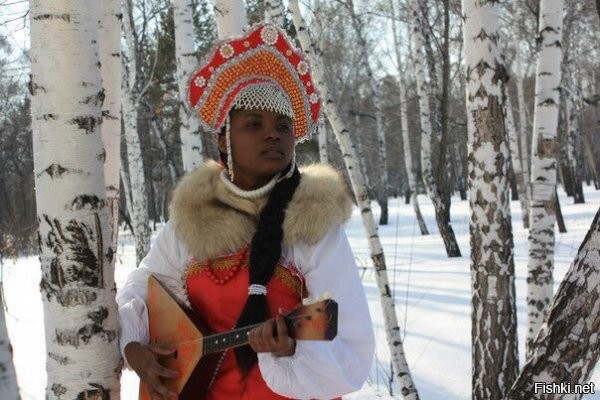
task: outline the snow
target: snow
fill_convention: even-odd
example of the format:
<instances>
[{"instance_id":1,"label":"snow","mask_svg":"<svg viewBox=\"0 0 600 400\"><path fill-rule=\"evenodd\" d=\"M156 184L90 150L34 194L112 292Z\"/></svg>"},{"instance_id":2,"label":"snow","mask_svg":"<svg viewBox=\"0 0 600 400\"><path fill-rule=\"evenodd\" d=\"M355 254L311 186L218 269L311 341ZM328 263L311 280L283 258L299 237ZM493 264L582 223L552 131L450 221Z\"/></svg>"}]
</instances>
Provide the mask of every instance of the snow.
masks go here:
<instances>
[{"instance_id":1,"label":"snow","mask_svg":"<svg viewBox=\"0 0 600 400\"><path fill-rule=\"evenodd\" d=\"M420 236L412 205L404 205L404 200L389 198L390 225L378 228L385 251L390 283L394 291L406 356L416 386L422 399L471 399L471 325L469 256L451 259L446 257L442 240L436 229L433 207L427 196L420 195L419 200L425 220L432 233L428 236ZM2 269L2 274L7 313L7 324L14 351L14 360L23 400L44 399L46 377L45 368L45 350L42 305L39 288L40 276L38 257L24 257L14 261L6 261ZM374 273L370 267L368 244L365 238L359 211L355 211L347 227L347 232L362 274L377 337L377 352L368 381L359 392L343 397L347 399L364 399L401 398L397 386L393 386L393 398L388 391L390 360L385 338L384 323ZM555 291L566 272L587 232L600 203L600 192L586 186L585 191L586 204L575 204L561 192L560 200L568 231L564 234L557 233L555 253ZM511 202L515 248L516 283L519 330L519 355L523 366L526 328L526 301L527 231L523 229L519 201ZM468 202L454 198L451 211L453 227L463 254L469 254L468 224L469 218ZM135 266L135 248L130 236L124 232L120 238L116 275L117 286L122 284L128 274ZM137 399L138 380L133 372L125 370L122 377L122 399ZM600 387L600 364L589 381ZM600 398L600 392L582 397L587 400ZM380 212L377 206L373 204L374 213Z\"/></svg>"}]
</instances>

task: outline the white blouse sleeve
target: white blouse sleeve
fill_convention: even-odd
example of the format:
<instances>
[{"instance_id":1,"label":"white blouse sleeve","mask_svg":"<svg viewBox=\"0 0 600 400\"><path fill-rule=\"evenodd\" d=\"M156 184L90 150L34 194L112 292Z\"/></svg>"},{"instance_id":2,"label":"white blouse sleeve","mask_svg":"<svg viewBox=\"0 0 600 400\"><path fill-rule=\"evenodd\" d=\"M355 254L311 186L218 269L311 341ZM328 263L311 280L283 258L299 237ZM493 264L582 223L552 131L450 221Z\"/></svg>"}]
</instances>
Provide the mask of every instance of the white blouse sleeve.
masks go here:
<instances>
[{"instance_id":1,"label":"white blouse sleeve","mask_svg":"<svg viewBox=\"0 0 600 400\"><path fill-rule=\"evenodd\" d=\"M321 295L325 292L330 292L339 305L337 337L332 342L314 341L297 341L295 354L289 357L277 357L269 353L258 353L259 365L263 377L271 390L283 396L301 399L331 399L360 389L367 377L371 366L374 349L374 337L371 320L365 295L351 249L344 231L340 225L333 229L319 242L313 246L297 245L291 250L294 262L305 275L307 290L311 296Z\"/></svg>"},{"instance_id":2,"label":"white blouse sleeve","mask_svg":"<svg viewBox=\"0 0 600 400\"><path fill-rule=\"evenodd\" d=\"M154 275L164 284L176 293L182 286L183 269L187 260L187 252L183 246L176 237L172 225L168 222L159 233L153 243L149 252L137 268L129 274L123 287L118 290L116 298L119 309L119 320L121 329L120 344L121 352L127 364L123 350L128 343L135 341L145 344L149 342L148 325L148 318L146 304L148 278L150 274Z\"/></svg>"}]
</instances>

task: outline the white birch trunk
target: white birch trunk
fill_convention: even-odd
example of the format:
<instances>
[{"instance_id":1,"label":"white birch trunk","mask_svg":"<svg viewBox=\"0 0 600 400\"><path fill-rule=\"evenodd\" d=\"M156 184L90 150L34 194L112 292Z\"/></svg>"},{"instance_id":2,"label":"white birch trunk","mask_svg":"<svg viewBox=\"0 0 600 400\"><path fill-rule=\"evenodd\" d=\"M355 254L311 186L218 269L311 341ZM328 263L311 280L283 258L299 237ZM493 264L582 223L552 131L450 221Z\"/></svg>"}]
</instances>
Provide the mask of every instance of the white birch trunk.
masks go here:
<instances>
[{"instance_id":1,"label":"white birch trunk","mask_svg":"<svg viewBox=\"0 0 600 400\"><path fill-rule=\"evenodd\" d=\"M113 259L116 255L118 243L118 233L120 186L119 172L121 161L121 67L121 21L122 17L120 0L105 0L100 3L101 14L100 21L100 39L99 44L102 81L105 96L102 111L102 137L105 153L104 170L107 204L109 214L110 238L110 258Z\"/></svg>"},{"instance_id":2,"label":"white birch trunk","mask_svg":"<svg viewBox=\"0 0 600 400\"><path fill-rule=\"evenodd\" d=\"M522 178L525 183L525 209L522 202L522 210L524 228L529 229L530 213L531 189L530 183L529 154L527 142L527 111L525 102L523 78L520 71L517 75L516 80L519 108L519 144L522 163Z\"/></svg>"},{"instance_id":3,"label":"white birch trunk","mask_svg":"<svg viewBox=\"0 0 600 400\"><path fill-rule=\"evenodd\" d=\"M8 334L5 317L3 295L0 289L0 397L4 400L19 400L20 397L16 374L13 361L13 353Z\"/></svg>"},{"instance_id":4,"label":"white birch trunk","mask_svg":"<svg viewBox=\"0 0 600 400\"><path fill-rule=\"evenodd\" d=\"M366 166L366 162L362 144L360 117L357 112L354 115L354 136L353 143L355 144L356 154L357 159L360 172L364 180L365 187L367 191L367 195L369 198L372 191L370 180Z\"/></svg>"},{"instance_id":5,"label":"white birch trunk","mask_svg":"<svg viewBox=\"0 0 600 400\"><path fill-rule=\"evenodd\" d=\"M377 196L379 204L381 208L381 214L379 224L385 226L388 222L388 199L387 188L388 182L387 161L387 153L383 117L383 113L381 109L381 103L379 85L375 78L371 67L363 23L354 8L353 0L347 0L347 6L351 14L354 29L357 35L361 63L367 75L368 83L374 108L376 126L378 147L378 163L380 179L380 185Z\"/></svg>"},{"instance_id":6,"label":"white birch trunk","mask_svg":"<svg viewBox=\"0 0 600 400\"><path fill-rule=\"evenodd\" d=\"M567 156L566 163L571 181L571 189L575 204L586 203L583 192L581 175L579 171L579 158L581 142L578 109L575 103L576 94L567 92L565 97L566 105L566 121L567 125L566 146L566 154Z\"/></svg>"},{"instance_id":7,"label":"white birch trunk","mask_svg":"<svg viewBox=\"0 0 600 400\"><path fill-rule=\"evenodd\" d=\"M137 125L139 98L137 76L136 53L138 49L134 39L133 30L133 19L130 0L125 0L123 25L128 51L128 65L125 69L125 76L123 80L122 111L124 120L125 136L127 151L127 159L130 182L131 204L131 217L136 244L136 264L139 264L150 248L151 229L149 223L146 188L142 153Z\"/></svg>"},{"instance_id":8,"label":"white birch trunk","mask_svg":"<svg viewBox=\"0 0 600 400\"><path fill-rule=\"evenodd\" d=\"M177 71L177 79L180 98L179 107L179 115L181 146L183 166L185 172L189 172L202 163L202 143L200 133L199 119L194 114L187 104L188 80L194 69L198 63L194 47L193 4L192 0L173 0L175 47Z\"/></svg>"},{"instance_id":9,"label":"white birch trunk","mask_svg":"<svg viewBox=\"0 0 600 400\"><path fill-rule=\"evenodd\" d=\"M130 219L133 212L131 204L132 202L131 198L130 182L128 173L124 170L123 165L121 165L120 172L120 176L125 199L127 213ZM132 236L134 233L132 230Z\"/></svg>"},{"instance_id":10,"label":"white birch trunk","mask_svg":"<svg viewBox=\"0 0 600 400\"><path fill-rule=\"evenodd\" d=\"M438 228L443 239L448 257L460 257L461 254L452 228L449 222L447 222L442 198L435 180L431 156L432 131L429 99L431 96L431 88L427 80L427 75L424 62L425 58L422 53L424 42L420 27L421 25L419 14L419 5L417 0L410 0L410 6L412 10L411 27L412 51L413 59L415 66L415 74L417 85L417 92L419 100L421 136L421 167L424 184L434 206Z\"/></svg>"},{"instance_id":11,"label":"white birch trunk","mask_svg":"<svg viewBox=\"0 0 600 400\"><path fill-rule=\"evenodd\" d=\"M110 236L103 164L104 156L100 127L102 120L102 89L98 50L100 9L98 2L89 0L31 0L31 30L32 118L34 166L39 233L40 258L42 270L41 290L44 308L47 359L46 364L47 376L46 399L120 399L119 374L121 360L118 345L118 326L113 266L106 255L110 247Z\"/></svg>"},{"instance_id":12,"label":"white birch trunk","mask_svg":"<svg viewBox=\"0 0 600 400\"><path fill-rule=\"evenodd\" d=\"M247 18L244 0L215 0L214 10L215 14L215 18L217 26L218 36L221 40L238 36L242 34L243 30L247 25Z\"/></svg>"},{"instance_id":13,"label":"white birch trunk","mask_svg":"<svg viewBox=\"0 0 600 400\"><path fill-rule=\"evenodd\" d=\"M561 77L561 68L562 52L561 48L563 0L541 0L540 5L539 37L540 49L538 55L536 74L535 104L532 146L532 166L531 183L532 189L530 231L529 239L528 286L528 318L527 349L528 353L543 321L552 297L555 235L554 231L555 219L555 199L557 162L556 155L558 148L557 132L559 109L559 92Z\"/></svg>"},{"instance_id":14,"label":"white birch trunk","mask_svg":"<svg viewBox=\"0 0 600 400\"><path fill-rule=\"evenodd\" d=\"M547 398L534 382L553 383L569 383L574 390L574 384L588 384L590 376L600 357L600 336L598 332L600 321L600 209L595 218L573 262L559 288L548 313L548 317L542 326L532 346L533 353L526 363L509 395L509 399L532 399ZM557 399L580 399L581 395L559 395L551 397Z\"/></svg>"},{"instance_id":15,"label":"white birch trunk","mask_svg":"<svg viewBox=\"0 0 600 400\"><path fill-rule=\"evenodd\" d=\"M468 124L468 144L471 264L472 290L472 399L503 399L516 378L518 371L517 327L514 276L514 260L508 177L510 156L503 119L503 98L508 75L497 45L498 38L500 5L495 0L463 0L462 4L465 63L467 83L466 91Z\"/></svg>"},{"instance_id":16,"label":"white birch trunk","mask_svg":"<svg viewBox=\"0 0 600 400\"><path fill-rule=\"evenodd\" d=\"M415 167L413 162L408 123L407 101L406 97L405 88L404 74L401 67L402 63L399 40L398 39L396 24L395 8L392 0L390 0L390 7L392 14L392 28L395 52L398 69L398 79L400 98L401 131L403 142L404 158L405 168L407 172L408 180L408 188L419 227L422 235L428 235L429 233L426 225L421 213L417 198L416 190L417 188Z\"/></svg>"},{"instance_id":17,"label":"white birch trunk","mask_svg":"<svg viewBox=\"0 0 600 400\"><path fill-rule=\"evenodd\" d=\"M523 211L523 224L526 229L527 226L525 217L527 214L526 210L528 206L527 198L526 185L523 176L522 160L519 143L519 137L515 127L513 111L510 94L506 93L506 103L504 108L505 116L506 128L508 135L510 150L510 157L516 182L520 204Z\"/></svg>"},{"instance_id":18,"label":"white birch trunk","mask_svg":"<svg viewBox=\"0 0 600 400\"><path fill-rule=\"evenodd\" d=\"M268 21L282 28L284 27L285 14L285 10L283 4L281 0L264 0L265 12L265 21Z\"/></svg>"},{"instance_id":19,"label":"white birch trunk","mask_svg":"<svg viewBox=\"0 0 600 400\"><path fill-rule=\"evenodd\" d=\"M327 148L327 135L326 120L324 114L322 114L319 120L318 135L318 139L320 162L325 163L329 163L329 160ZM322 48L323 42L321 19L321 0L315 0L313 4L314 14L314 34L319 44L318 48ZM321 63L321 54L319 54L315 56Z\"/></svg>"},{"instance_id":20,"label":"white birch trunk","mask_svg":"<svg viewBox=\"0 0 600 400\"><path fill-rule=\"evenodd\" d=\"M319 118L318 133L319 159L321 163L329 163L328 151L327 146L327 131L325 118L326 117L322 116Z\"/></svg>"},{"instance_id":21,"label":"white birch trunk","mask_svg":"<svg viewBox=\"0 0 600 400\"><path fill-rule=\"evenodd\" d=\"M300 43L311 63L313 76L318 89L322 96L326 114L340 146L354 195L360 209L364 227L369 241L369 247L375 270L377 283L380 293L388 344L391 355L394 373L401 387L401 392L405 399L418 399L418 394L410 373L403 348L394 300L390 288L384 254L362 175L358 166L355 147L350 138L348 130L340 116L334 101L330 96L322 73L323 69L317 60L315 55L320 53L315 43L310 39L306 26L299 9L298 0L289 0L289 7Z\"/></svg>"}]
</instances>

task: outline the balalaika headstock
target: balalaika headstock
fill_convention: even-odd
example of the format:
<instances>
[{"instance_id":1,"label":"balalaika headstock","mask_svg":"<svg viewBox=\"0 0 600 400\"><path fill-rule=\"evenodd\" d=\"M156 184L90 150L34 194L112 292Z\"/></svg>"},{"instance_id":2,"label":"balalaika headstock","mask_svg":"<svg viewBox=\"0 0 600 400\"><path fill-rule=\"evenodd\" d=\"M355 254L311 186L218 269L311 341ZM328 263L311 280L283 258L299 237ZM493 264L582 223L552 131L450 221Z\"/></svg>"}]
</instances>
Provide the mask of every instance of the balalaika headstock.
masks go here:
<instances>
[{"instance_id":1,"label":"balalaika headstock","mask_svg":"<svg viewBox=\"0 0 600 400\"><path fill-rule=\"evenodd\" d=\"M338 303L331 299L324 299L311 304L300 306L284 316L289 336L296 339L303 340L333 340L337 334Z\"/></svg>"}]
</instances>

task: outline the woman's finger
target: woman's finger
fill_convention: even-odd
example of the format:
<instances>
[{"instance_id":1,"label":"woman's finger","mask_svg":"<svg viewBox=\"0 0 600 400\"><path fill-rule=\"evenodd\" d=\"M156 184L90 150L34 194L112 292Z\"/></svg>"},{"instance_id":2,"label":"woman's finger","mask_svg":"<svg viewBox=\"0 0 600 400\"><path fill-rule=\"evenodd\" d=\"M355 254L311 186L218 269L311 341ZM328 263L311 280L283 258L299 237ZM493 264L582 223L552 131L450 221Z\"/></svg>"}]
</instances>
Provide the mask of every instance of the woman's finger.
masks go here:
<instances>
[{"instance_id":1,"label":"woman's finger","mask_svg":"<svg viewBox=\"0 0 600 400\"><path fill-rule=\"evenodd\" d=\"M276 338L274 337L275 329L274 320L269 320L264 323L261 327L262 328L261 333L263 342L267 351L274 352L277 348L278 344Z\"/></svg>"},{"instance_id":2,"label":"woman's finger","mask_svg":"<svg viewBox=\"0 0 600 400\"><path fill-rule=\"evenodd\" d=\"M276 355L283 356L289 356L295 353L295 340L290 337L288 333L287 327L284 320L282 316L277 316L275 323L277 328L277 334L278 350L274 352Z\"/></svg>"},{"instance_id":3,"label":"woman's finger","mask_svg":"<svg viewBox=\"0 0 600 400\"><path fill-rule=\"evenodd\" d=\"M155 368L156 374L161 377L168 378L176 378L180 376L180 374L177 370L173 370L165 367L160 364L158 364Z\"/></svg>"},{"instance_id":4,"label":"woman's finger","mask_svg":"<svg viewBox=\"0 0 600 400\"><path fill-rule=\"evenodd\" d=\"M163 346L156 344L151 344L153 345L148 345L148 347L152 352L153 353L160 356L166 356L175 353L176 349L172 347Z\"/></svg>"}]
</instances>

